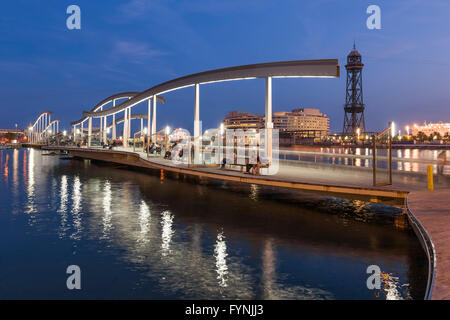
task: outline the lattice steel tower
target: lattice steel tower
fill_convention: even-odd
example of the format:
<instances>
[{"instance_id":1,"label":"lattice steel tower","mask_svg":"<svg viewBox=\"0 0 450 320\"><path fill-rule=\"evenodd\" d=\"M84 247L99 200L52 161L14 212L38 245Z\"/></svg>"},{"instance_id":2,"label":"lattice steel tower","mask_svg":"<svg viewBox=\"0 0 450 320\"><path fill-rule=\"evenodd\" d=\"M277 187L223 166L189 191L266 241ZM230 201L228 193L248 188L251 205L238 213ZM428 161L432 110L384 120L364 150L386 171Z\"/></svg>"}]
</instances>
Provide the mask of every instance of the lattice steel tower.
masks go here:
<instances>
[{"instance_id":1,"label":"lattice steel tower","mask_svg":"<svg viewBox=\"0 0 450 320\"><path fill-rule=\"evenodd\" d=\"M365 127L364 112L365 106L363 102L362 75L362 70L364 66L362 62L361 56L356 49L354 43L353 50L347 55L347 63L345 67L347 71L346 94L346 102L344 106L345 113L344 117L343 134L350 135L356 135L358 128L361 133L365 132Z\"/></svg>"}]
</instances>

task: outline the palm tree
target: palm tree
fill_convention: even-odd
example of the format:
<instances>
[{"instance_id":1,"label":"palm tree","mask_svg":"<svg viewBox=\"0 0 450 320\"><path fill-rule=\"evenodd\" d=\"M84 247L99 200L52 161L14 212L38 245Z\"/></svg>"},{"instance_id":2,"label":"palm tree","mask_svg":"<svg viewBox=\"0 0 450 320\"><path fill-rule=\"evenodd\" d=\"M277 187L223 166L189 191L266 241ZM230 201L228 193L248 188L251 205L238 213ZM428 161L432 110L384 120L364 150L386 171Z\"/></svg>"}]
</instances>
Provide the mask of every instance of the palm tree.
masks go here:
<instances>
[{"instance_id":1,"label":"palm tree","mask_svg":"<svg viewBox=\"0 0 450 320\"><path fill-rule=\"evenodd\" d=\"M424 142L427 138L428 140L428 136L421 131L419 131L417 135L417 140L422 141L420 142Z\"/></svg>"}]
</instances>

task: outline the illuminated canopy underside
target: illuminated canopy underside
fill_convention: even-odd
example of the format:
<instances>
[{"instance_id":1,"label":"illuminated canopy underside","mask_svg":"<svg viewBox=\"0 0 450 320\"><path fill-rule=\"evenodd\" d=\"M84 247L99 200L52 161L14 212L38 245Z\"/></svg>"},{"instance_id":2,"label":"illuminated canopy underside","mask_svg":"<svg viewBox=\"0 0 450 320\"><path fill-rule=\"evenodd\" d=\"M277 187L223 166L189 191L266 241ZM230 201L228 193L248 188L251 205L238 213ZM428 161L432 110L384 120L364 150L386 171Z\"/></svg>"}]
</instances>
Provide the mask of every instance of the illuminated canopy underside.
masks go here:
<instances>
[{"instance_id":1,"label":"illuminated canopy underside","mask_svg":"<svg viewBox=\"0 0 450 320\"><path fill-rule=\"evenodd\" d=\"M323 60L303 60L267 63L238 66L207 71L178 78L159 84L136 95L129 100L125 101L117 106L106 110L95 112L83 112L84 117L91 117L108 116L140 103L156 95L160 95L171 91L199 84L211 83L215 82L248 79L272 77L274 78L291 77L305 77L330 78L339 77L339 67L337 59L325 59Z\"/></svg>"}]
</instances>

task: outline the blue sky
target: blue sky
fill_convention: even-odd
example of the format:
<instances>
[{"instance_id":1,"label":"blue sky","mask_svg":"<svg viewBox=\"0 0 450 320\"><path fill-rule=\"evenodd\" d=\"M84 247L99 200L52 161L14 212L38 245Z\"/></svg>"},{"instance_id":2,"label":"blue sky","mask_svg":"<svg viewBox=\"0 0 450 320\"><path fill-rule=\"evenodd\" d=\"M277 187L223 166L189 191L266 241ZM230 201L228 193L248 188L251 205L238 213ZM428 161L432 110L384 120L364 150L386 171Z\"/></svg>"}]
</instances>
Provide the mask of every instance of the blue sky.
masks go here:
<instances>
[{"instance_id":1,"label":"blue sky","mask_svg":"<svg viewBox=\"0 0 450 320\"><path fill-rule=\"evenodd\" d=\"M41 111L51 109L62 122L62 127L68 128L69 122L80 118L82 110L87 110L107 96L123 91L140 91L176 77L211 69L244 64L285 60L338 58L341 68L341 79L274 79L274 110L289 110L296 107L317 107L330 116L332 130L342 130L345 95L345 59L355 40L365 64L363 75L364 99L366 106L366 125L369 130L381 130L391 120L401 124L428 121L450 121L450 23L450 0L391 0L387 1L339 0L190 0L66 1L60 0L26 1L16 0L3 3L0 15L0 107L2 111L0 127L27 126ZM258 79L201 86L201 117L204 129L217 126L229 110L242 110L264 113L264 80ZM191 130L193 121L194 88L188 88L165 95L167 102L158 109L158 125L181 126ZM381 6L382 30L368 30L366 26L366 9L371 3ZM81 30L67 30L66 25L66 7L76 3L81 9ZM145 105L139 105L133 113L145 112Z\"/></svg>"}]
</instances>

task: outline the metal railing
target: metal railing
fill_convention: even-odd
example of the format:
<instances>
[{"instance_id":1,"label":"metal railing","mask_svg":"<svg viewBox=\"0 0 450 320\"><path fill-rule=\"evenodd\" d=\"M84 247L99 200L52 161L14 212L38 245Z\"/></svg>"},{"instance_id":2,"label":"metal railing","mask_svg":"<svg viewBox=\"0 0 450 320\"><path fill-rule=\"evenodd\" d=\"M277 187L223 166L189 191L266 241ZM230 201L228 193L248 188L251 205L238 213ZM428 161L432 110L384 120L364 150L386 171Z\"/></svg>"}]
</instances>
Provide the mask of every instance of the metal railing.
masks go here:
<instances>
[{"instance_id":1,"label":"metal railing","mask_svg":"<svg viewBox=\"0 0 450 320\"><path fill-rule=\"evenodd\" d=\"M432 296L432 292L433 290L435 277L436 267L436 254L434 246L430 236L426 230L420 222L408 208L408 198L406 198L406 210L409 222L412 228L419 240L427 258L428 263L427 284L425 293L424 298L426 300L430 300Z\"/></svg>"},{"instance_id":2,"label":"metal railing","mask_svg":"<svg viewBox=\"0 0 450 320\"><path fill-rule=\"evenodd\" d=\"M374 136L373 143L373 185L376 186L392 185L392 146L391 123L389 123L389 127L376 136ZM380 147L387 150L388 154L387 153L388 168L382 170L387 170L387 179L378 183L377 176L377 171L379 170L377 161L379 160L377 153L378 147Z\"/></svg>"}]
</instances>

